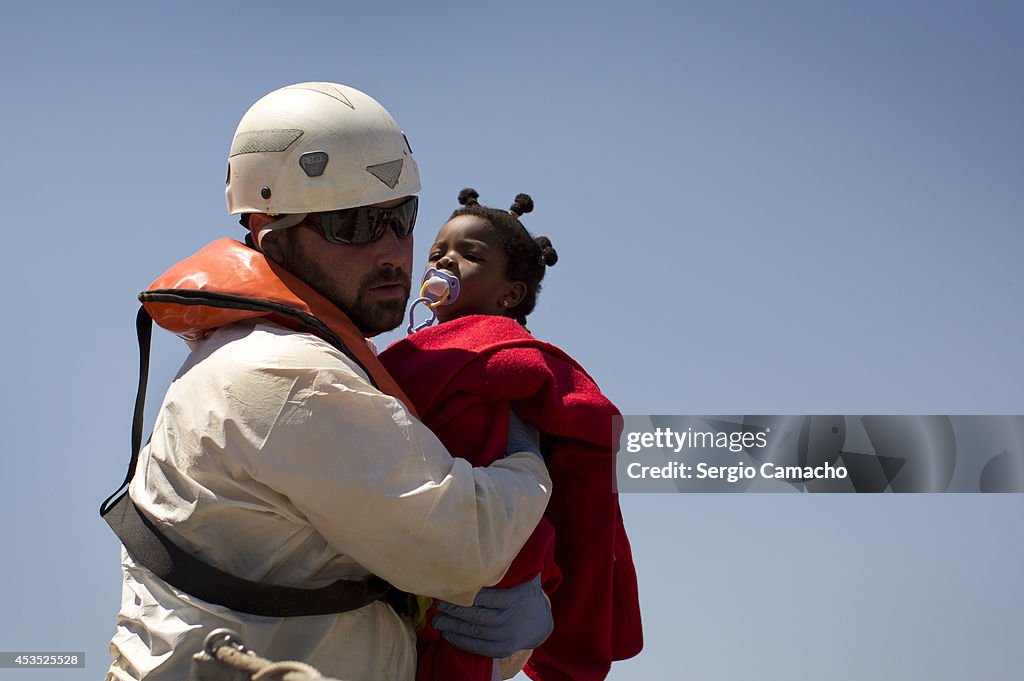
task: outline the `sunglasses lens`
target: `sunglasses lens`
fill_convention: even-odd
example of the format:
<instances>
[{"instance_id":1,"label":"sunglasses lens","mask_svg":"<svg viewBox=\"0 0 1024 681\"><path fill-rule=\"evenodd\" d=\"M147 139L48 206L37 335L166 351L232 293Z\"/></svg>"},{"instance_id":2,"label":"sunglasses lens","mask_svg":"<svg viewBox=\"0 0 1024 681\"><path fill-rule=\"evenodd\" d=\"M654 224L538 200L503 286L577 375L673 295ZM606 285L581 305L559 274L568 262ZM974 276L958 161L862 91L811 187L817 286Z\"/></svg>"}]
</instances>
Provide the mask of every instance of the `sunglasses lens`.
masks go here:
<instances>
[{"instance_id":1,"label":"sunglasses lens","mask_svg":"<svg viewBox=\"0 0 1024 681\"><path fill-rule=\"evenodd\" d=\"M413 196L400 205L390 208L360 207L317 214L324 237L330 242L344 244L363 244L372 242L381 238L390 226L401 239L412 233L414 227L418 209L418 197Z\"/></svg>"},{"instance_id":2,"label":"sunglasses lens","mask_svg":"<svg viewBox=\"0 0 1024 681\"><path fill-rule=\"evenodd\" d=\"M318 214L320 225L325 238L330 242L345 244L358 243L358 216L356 210L344 210Z\"/></svg>"},{"instance_id":3,"label":"sunglasses lens","mask_svg":"<svg viewBox=\"0 0 1024 681\"><path fill-rule=\"evenodd\" d=\"M396 227L396 232L401 237L405 237L411 234L414 228L418 211L418 196L413 196L396 209L402 215L401 226L401 231Z\"/></svg>"},{"instance_id":4,"label":"sunglasses lens","mask_svg":"<svg viewBox=\"0 0 1024 681\"><path fill-rule=\"evenodd\" d=\"M387 228L387 219L379 215L365 216L361 222L363 223L363 229L360 233L363 239L354 243L367 243L375 241L381 238L384 234Z\"/></svg>"}]
</instances>

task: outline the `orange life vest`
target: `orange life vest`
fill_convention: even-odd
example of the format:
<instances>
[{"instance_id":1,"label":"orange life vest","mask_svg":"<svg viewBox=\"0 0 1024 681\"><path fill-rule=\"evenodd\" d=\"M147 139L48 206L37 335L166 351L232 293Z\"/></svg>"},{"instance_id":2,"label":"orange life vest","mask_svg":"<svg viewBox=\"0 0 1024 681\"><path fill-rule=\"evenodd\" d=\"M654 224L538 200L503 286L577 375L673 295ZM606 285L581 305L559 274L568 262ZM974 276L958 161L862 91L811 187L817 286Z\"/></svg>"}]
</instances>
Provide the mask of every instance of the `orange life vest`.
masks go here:
<instances>
[{"instance_id":1,"label":"orange life vest","mask_svg":"<svg viewBox=\"0 0 1024 681\"><path fill-rule=\"evenodd\" d=\"M379 390L402 401L412 414L416 414L412 403L380 363L361 333L341 310L308 285L260 253L236 241L225 238L213 242L172 267L138 296L148 313L158 325L188 340L198 340L214 329L241 320L265 317L290 328L312 332L336 346L363 368Z\"/></svg>"}]
</instances>

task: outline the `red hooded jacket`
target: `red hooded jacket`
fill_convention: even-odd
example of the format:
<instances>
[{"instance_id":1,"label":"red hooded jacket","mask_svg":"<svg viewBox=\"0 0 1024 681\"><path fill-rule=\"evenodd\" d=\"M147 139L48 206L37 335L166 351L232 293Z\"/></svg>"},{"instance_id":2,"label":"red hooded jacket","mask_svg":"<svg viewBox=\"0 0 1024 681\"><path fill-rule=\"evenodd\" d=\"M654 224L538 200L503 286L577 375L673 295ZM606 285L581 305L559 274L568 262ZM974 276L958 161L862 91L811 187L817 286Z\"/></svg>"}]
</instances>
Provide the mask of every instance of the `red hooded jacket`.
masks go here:
<instances>
[{"instance_id":1,"label":"red hooded jacket","mask_svg":"<svg viewBox=\"0 0 1024 681\"><path fill-rule=\"evenodd\" d=\"M413 403L424 421L438 436L453 455L469 459L475 466L486 466L505 454L509 408L542 431L542 447L554 486L546 517L498 586L510 586L528 581L540 572L551 599L555 628L548 640L533 653L524 671L536 681L599 681L606 677L612 661L632 657L643 648L635 569L614 486L612 417L620 413L577 362L556 347L537 340L515 321L499 316L467 316L418 332L390 346L379 358ZM454 649L428 629L422 633L417 681L490 681L491 660Z\"/></svg>"}]
</instances>

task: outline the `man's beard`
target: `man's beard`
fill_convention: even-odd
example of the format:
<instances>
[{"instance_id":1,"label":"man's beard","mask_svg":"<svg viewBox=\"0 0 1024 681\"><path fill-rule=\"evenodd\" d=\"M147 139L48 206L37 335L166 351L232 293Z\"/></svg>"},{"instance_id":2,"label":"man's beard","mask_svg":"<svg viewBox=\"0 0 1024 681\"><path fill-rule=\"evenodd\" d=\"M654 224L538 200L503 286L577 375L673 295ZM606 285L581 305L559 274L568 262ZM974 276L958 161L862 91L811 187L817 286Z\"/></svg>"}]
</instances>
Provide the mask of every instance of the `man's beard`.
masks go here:
<instances>
[{"instance_id":1,"label":"man's beard","mask_svg":"<svg viewBox=\"0 0 1024 681\"><path fill-rule=\"evenodd\" d=\"M330 277L316 264L300 258L288 258L284 266L345 313L365 337L371 337L396 328L402 323L411 288L411 276L399 268L382 269L369 275L361 281L355 292L347 292L334 285ZM405 294L400 298L376 300L369 294L370 288L387 284L397 284L402 286Z\"/></svg>"},{"instance_id":2,"label":"man's beard","mask_svg":"<svg viewBox=\"0 0 1024 681\"><path fill-rule=\"evenodd\" d=\"M404 319L406 304L409 298L411 287L410 276L399 269L392 269L371 274L361 282L354 300L345 302L346 304L329 297L352 321L366 337L371 337L398 327ZM397 284L402 286L404 293L402 297L374 302L368 294L370 288L385 284Z\"/></svg>"}]
</instances>

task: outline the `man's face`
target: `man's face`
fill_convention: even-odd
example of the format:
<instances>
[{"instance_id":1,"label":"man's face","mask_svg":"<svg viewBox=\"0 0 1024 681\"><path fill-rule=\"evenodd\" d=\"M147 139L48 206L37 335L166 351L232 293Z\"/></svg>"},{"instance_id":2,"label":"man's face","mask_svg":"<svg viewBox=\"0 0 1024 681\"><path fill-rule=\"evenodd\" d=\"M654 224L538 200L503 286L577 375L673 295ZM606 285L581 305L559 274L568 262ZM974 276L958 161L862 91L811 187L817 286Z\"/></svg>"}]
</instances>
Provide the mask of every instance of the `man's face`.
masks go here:
<instances>
[{"instance_id":1,"label":"man's face","mask_svg":"<svg viewBox=\"0 0 1024 681\"><path fill-rule=\"evenodd\" d=\"M304 227L294 227L282 231L278 245L279 263L345 312L367 338L396 328L403 321L406 304L410 295L413 240L411 235L400 239L390 227L378 241L357 245L336 244L326 241L318 230Z\"/></svg>"}]
</instances>

